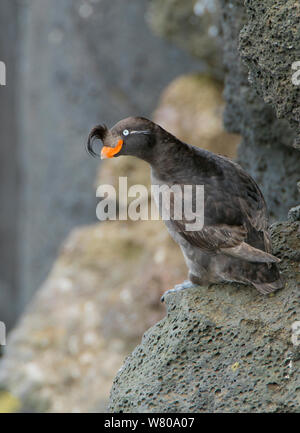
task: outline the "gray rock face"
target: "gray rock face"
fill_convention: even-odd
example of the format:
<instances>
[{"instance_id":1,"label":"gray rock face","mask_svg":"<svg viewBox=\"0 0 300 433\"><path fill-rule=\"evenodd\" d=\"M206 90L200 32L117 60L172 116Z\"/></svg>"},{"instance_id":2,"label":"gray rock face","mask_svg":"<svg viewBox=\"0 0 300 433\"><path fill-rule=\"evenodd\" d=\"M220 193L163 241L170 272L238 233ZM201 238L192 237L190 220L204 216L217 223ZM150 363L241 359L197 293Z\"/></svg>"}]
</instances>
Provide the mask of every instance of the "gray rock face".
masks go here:
<instances>
[{"instance_id":1,"label":"gray rock face","mask_svg":"<svg viewBox=\"0 0 300 433\"><path fill-rule=\"evenodd\" d=\"M93 182L98 168L98 161L92 161L85 153L84 144L91 127L100 122L111 124L128 115L151 115L162 89L176 76L197 68L199 63L178 49L155 37L145 23L146 0L107 0L88 2L80 0L19 0L20 16L18 21L13 10L14 1L1 2L1 20L8 22L2 29L1 46L7 44L6 51L11 50L10 57L15 55L10 47L14 40L20 44L18 62L20 68L17 78L13 74L13 69L9 67L9 87L0 92L16 90L15 113L1 97L1 130L3 121L5 130L1 132L5 145L1 151L1 161L5 175L5 201L1 203L4 210L1 214L4 235L0 253L6 256L2 262L0 279L6 287L4 299L0 302L0 320L8 321L8 315L14 320L17 313L13 311L14 306L20 312L48 273L59 246L73 227L95 221L96 201ZM19 190L15 192L15 171L17 171ZM9 2L12 13L4 13L4 7ZM12 278L18 278L14 292ZM7 110L7 116L3 119L2 110ZM9 293L14 295L13 307ZM20 207L15 211L16 203Z\"/></svg>"},{"instance_id":2,"label":"gray rock face","mask_svg":"<svg viewBox=\"0 0 300 433\"><path fill-rule=\"evenodd\" d=\"M266 103L270 103L275 109L278 117L288 119L291 125L297 132L297 139L295 144L300 150L300 83L293 82L292 76L295 72L293 64L300 61L300 9L298 0L269 0L262 2L258 0L247 0L245 3L248 19L247 25L242 29L240 41L240 50L242 58L250 71L249 78L254 87L263 98Z\"/></svg>"},{"instance_id":3,"label":"gray rock face","mask_svg":"<svg viewBox=\"0 0 300 433\"><path fill-rule=\"evenodd\" d=\"M238 155L239 162L256 180L261 187L264 194L272 217L278 219L285 219L289 208L298 204L299 196L296 185L299 178L300 152L292 147L296 135L285 119L278 120L274 110L270 105L266 105L262 98L258 96L254 88L260 86L260 74L253 76L251 86L248 80L248 71L245 65L241 62L238 45L240 31L248 22L243 0L221 1L222 11L221 25L224 42L224 59L228 72L226 76L225 97L227 105L224 117L225 125L229 131L241 134L243 138L239 148ZM256 30L252 36L252 43L251 54L253 63L256 59L255 49L258 48L258 56L264 40ZM280 67L274 54L274 64L270 64L272 56L268 59L269 63L264 64L260 58L262 68L269 68L274 71L275 75L280 73ZM280 94L285 92L285 84L281 82ZM289 26L283 27L289 33ZM243 45L246 46L245 35ZM254 42L257 34L258 41Z\"/></svg>"},{"instance_id":4,"label":"gray rock face","mask_svg":"<svg viewBox=\"0 0 300 433\"><path fill-rule=\"evenodd\" d=\"M114 412L294 412L300 412L300 338L297 334L297 320L300 316L299 287L300 281L299 262L295 262L295 248L299 248L300 240L300 222L290 224L280 223L273 225L271 230L275 253L283 259L281 269L287 280L286 288L270 297L263 297L250 287L235 285L216 285L209 288L200 286L187 292L167 296L167 317L145 333L142 342L126 360L115 380L112 388L110 410Z\"/></svg>"}]
</instances>

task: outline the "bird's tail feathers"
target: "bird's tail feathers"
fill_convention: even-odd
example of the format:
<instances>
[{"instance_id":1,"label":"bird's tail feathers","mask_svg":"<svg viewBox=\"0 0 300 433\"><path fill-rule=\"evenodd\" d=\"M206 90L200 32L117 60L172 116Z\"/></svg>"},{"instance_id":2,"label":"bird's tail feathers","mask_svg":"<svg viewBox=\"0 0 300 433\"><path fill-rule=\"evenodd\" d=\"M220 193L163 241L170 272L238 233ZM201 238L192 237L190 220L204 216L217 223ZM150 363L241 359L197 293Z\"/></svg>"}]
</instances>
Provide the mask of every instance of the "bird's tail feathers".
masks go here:
<instances>
[{"instance_id":1,"label":"bird's tail feathers","mask_svg":"<svg viewBox=\"0 0 300 433\"><path fill-rule=\"evenodd\" d=\"M256 288L259 292L265 295L276 291L282 289L285 285L285 281L281 277L277 280L272 282L266 283L257 284L252 282L252 283Z\"/></svg>"},{"instance_id":2,"label":"bird's tail feathers","mask_svg":"<svg viewBox=\"0 0 300 433\"><path fill-rule=\"evenodd\" d=\"M258 249L242 241L242 243L234 247L221 249L222 253L234 257L247 261L251 262L264 263L277 263L281 260L271 254L264 251Z\"/></svg>"}]
</instances>

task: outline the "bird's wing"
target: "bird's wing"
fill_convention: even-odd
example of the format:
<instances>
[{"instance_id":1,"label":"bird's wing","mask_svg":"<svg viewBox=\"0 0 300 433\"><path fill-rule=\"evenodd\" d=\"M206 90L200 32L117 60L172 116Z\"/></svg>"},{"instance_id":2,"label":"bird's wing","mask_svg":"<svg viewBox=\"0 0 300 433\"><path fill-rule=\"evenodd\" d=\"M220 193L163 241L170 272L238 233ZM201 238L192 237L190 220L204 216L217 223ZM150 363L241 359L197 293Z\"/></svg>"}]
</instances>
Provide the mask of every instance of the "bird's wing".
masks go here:
<instances>
[{"instance_id":1,"label":"bird's wing","mask_svg":"<svg viewBox=\"0 0 300 433\"><path fill-rule=\"evenodd\" d=\"M270 263L280 261L270 253L270 241L267 229L267 216L265 203L262 194L257 186L250 176L243 172L240 184L219 185L215 182L211 183L205 182L204 203L204 225L202 229L197 231L191 231L187 230L187 225L192 221L187 221L184 216L179 220L170 218L174 229L190 244L203 250L214 252L219 252L234 257L253 262L259 262ZM173 202L171 197L171 215ZM189 205L194 209L195 203Z\"/></svg>"},{"instance_id":2,"label":"bird's wing","mask_svg":"<svg viewBox=\"0 0 300 433\"><path fill-rule=\"evenodd\" d=\"M242 225L228 225L224 224L204 226L201 230L195 231L188 231L185 226L192 221L178 220L172 219L173 226L175 229L189 244L208 252L220 252L226 255L248 261L253 262L272 263L279 262L280 260L266 251L256 248L245 242L248 233L246 227Z\"/></svg>"},{"instance_id":3,"label":"bird's wing","mask_svg":"<svg viewBox=\"0 0 300 433\"><path fill-rule=\"evenodd\" d=\"M180 220L182 221L172 220L173 224L176 228L176 231L186 240L192 245L194 246L211 252L226 248L231 248L240 245L244 240L246 236L246 229L242 226L230 226L225 224L213 226L204 226L200 231L188 231L185 226L192 221Z\"/></svg>"},{"instance_id":4,"label":"bird's wing","mask_svg":"<svg viewBox=\"0 0 300 433\"><path fill-rule=\"evenodd\" d=\"M268 214L266 204L263 196L256 182L244 171L236 163L235 165L237 169L239 177L245 187L243 196L239 196L240 207L249 227L248 231L255 239L253 240L257 247L264 250L269 253L271 253L271 240L268 228Z\"/></svg>"},{"instance_id":5,"label":"bird's wing","mask_svg":"<svg viewBox=\"0 0 300 433\"><path fill-rule=\"evenodd\" d=\"M247 223L248 231L247 242L256 247L264 250L270 254L272 250L271 245L271 240L268 228L269 221L267 207L262 193L254 179L246 172L242 168L239 164L223 156L218 157L228 162L231 167L234 168L238 181L237 183L239 188L238 194L235 194L238 198L241 210Z\"/></svg>"}]
</instances>

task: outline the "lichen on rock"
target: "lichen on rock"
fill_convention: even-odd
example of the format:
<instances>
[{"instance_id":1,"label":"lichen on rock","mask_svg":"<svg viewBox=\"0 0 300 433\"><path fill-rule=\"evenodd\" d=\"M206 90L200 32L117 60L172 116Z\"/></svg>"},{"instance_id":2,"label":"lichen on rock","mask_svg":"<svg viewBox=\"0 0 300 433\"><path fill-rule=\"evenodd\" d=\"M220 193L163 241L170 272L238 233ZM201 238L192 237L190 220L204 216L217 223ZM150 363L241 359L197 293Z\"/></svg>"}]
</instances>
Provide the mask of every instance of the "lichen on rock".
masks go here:
<instances>
[{"instance_id":1,"label":"lichen on rock","mask_svg":"<svg viewBox=\"0 0 300 433\"><path fill-rule=\"evenodd\" d=\"M0 392L0 413L12 413L17 412L20 408L21 405L19 400L11 394L7 392L1 392L1 389Z\"/></svg>"},{"instance_id":2,"label":"lichen on rock","mask_svg":"<svg viewBox=\"0 0 300 433\"><path fill-rule=\"evenodd\" d=\"M229 284L199 287L186 292L167 296L167 317L145 333L141 343L127 359L118 374L112 387L110 409L114 412L243 412L300 412L300 346L292 343L292 326L300 317L300 304L299 291L300 279L299 262L295 261L294 248L299 248L300 234L300 222L275 224L271 230L275 253L283 259L281 269L287 281L285 288L271 296L263 297L253 288L246 286Z\"/></svg>"}]
</instances>

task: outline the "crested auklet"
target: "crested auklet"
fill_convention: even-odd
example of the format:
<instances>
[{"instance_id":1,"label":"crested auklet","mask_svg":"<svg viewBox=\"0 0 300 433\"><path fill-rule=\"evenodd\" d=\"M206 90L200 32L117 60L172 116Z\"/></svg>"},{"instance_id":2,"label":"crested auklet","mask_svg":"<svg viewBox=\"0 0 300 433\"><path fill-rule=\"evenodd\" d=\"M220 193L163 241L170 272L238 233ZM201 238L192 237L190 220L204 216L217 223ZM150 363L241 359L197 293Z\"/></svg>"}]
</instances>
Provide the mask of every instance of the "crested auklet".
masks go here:
<instances>
[{"instance_id":1,"label":"crested auklet","mask_svg":"<svg viewBox=\"0 0 300 433\"><path fill-rule=\"evenodd\" d=\"M235 282L254 285L261 294L268 294L285 286L276 263L281 261L271 254L271 242L268 230L268 215L265 200L255 181L236 163L225 157L182 142L157 124L143 117L129 117L119 122L110 129L103 125L96 126L90 133L86 149L91 155L96 156L93 145L94 139L100 139L103 144L101 155L102 159L128 155L137 157L149 163L151 167L152 185L180 185L183 191L184 185L204 185L204 224L201 230L195 231L186 230L187 221L183 218L179 220L172 219L164 221L171 236L180 246L189 270L188 280L165 293L187 289L195 285L203 286L214 283Z\"/></svg>"}]
</instances>

